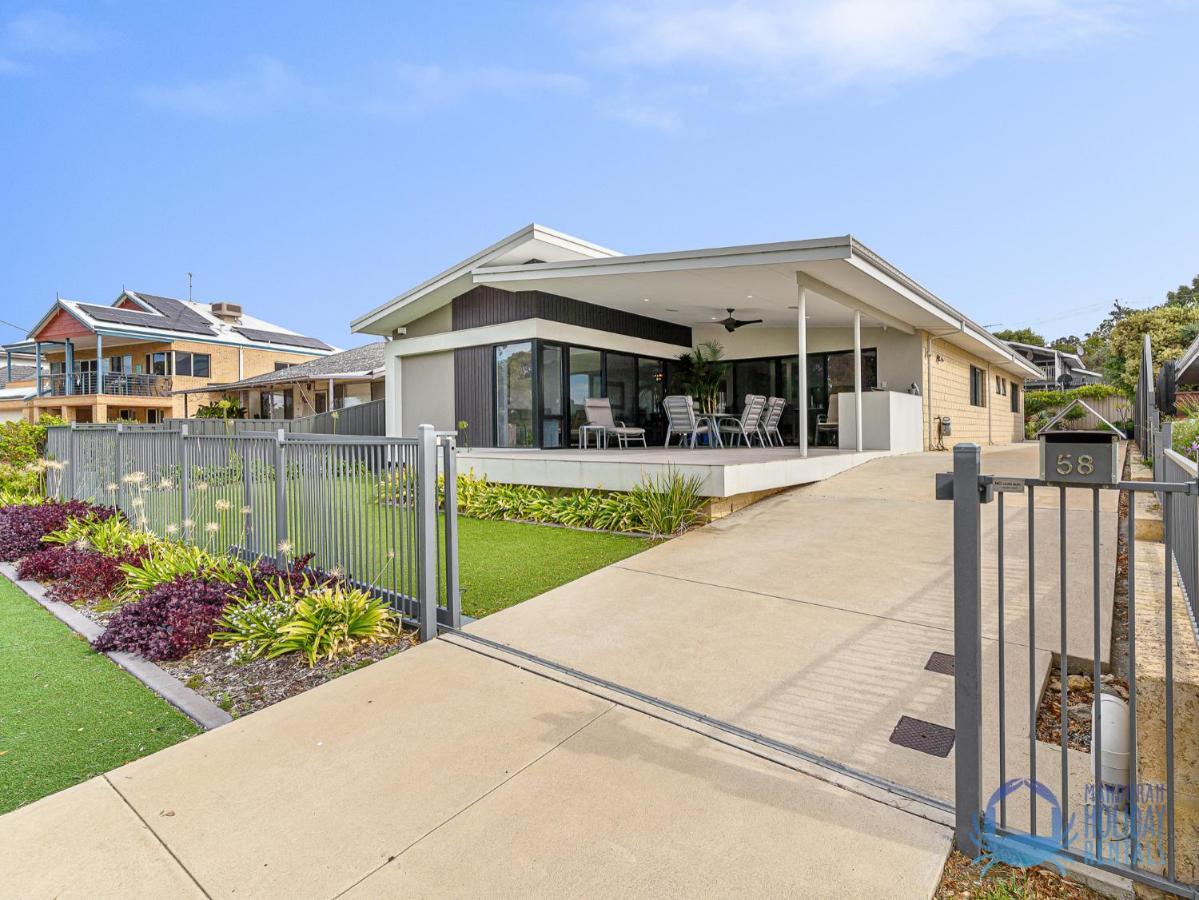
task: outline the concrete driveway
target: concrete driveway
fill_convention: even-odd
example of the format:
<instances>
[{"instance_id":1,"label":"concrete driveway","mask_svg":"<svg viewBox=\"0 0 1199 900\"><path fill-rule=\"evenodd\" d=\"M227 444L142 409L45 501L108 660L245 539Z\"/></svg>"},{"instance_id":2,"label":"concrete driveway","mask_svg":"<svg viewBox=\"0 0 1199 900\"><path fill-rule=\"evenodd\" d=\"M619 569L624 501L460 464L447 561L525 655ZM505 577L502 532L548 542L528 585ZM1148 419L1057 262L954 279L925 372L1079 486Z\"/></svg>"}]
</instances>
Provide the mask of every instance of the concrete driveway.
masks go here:
<instances>
[{"instance_id":1,"label":"concrete driveway","mask_svg":"<svg viewBox=\"0 0 1199 900\"><path fill-rule=\"evenodd\" d=\"M949 847L949 830L936 810L501 651L451 636L422 646L0 818L0 884L21 896L581 896L930 896ZM950 463L946 454L878 460L827 482L791 492L475 624L472 632L811 750L934 796L949 799L953 762L892 745L887 739L901 713L952 726L952 678L923 670L930 651L952 652L949 504L932 501L932 474ZM1028 696L1028 657L1016 650L1027 622L1014 572L1007 611L1009 691ZM985 470L1030 473L1035 452L1024 447L987 453ZM1037 640L1035 682L1043 678L1057 634L1048 615ZM1009 715L1009 732L1027 736L1027 704Z\"/></svg>"}]
</instances>

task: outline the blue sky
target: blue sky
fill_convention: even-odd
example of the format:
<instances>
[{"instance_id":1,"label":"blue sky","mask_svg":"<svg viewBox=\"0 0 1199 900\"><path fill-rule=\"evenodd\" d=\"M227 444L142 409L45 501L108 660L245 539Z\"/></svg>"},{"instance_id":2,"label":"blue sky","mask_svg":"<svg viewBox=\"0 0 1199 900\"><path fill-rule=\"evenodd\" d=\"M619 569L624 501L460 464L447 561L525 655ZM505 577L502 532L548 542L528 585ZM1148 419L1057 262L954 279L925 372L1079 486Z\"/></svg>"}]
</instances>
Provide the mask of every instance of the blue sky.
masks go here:
<instances>
[{"instance_id":1,"label":"blue sky","mask_svg":"<svg viewBox=\"0 0 1199 900\"><path fill-rule=\"evenodd\" d=\"M112 1L49 5L0 2L0 272L4 284L1 318L28 328L59 294L108 303L123 287L185 297L188 271L195 273L195 298L239 301L253 314L351 346L350 319L532 220L629 253L851 233L985 325L1035 327L1050 336L1088 331L1116 298L1146 306L1199 272L1195 37L1199 32L1199 5L1181 0L857 0L528 3L173 3ZM22 336L0 324L0 341Z\"/></svg>"}]
</instances>

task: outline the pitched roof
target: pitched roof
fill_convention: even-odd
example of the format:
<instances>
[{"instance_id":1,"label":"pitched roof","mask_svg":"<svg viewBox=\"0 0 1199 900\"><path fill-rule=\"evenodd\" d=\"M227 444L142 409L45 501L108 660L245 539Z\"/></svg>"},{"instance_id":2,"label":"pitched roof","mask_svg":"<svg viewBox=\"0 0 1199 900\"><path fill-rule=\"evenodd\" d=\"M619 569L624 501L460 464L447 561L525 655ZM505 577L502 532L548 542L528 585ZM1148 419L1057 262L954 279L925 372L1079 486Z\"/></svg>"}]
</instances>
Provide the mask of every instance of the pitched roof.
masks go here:
<instances>
[{"instance_id":1,"label":"pitched roof","mask_svg":"<svg viewBox=\"0 0 1199 900\"><path fill-rule=\"evenodd\" d=\"M10 381L22 381L32 379L36 370L34 366L12 365L12 379L8 378L8 368L4 365L0 365L0 388L5 387Z\"/></svg>"},{"instance_id":2,"label":"pitched roof","mask_svg":"<svg viewBox=\"0 0 1199 900\"><path fill-rule=\"evenodd\" d=\"M197 388L179 393L192 393L212 391L253 389L274 384L292 383L336 377L367 378L381 372L384 364L384 349L387 342L376 342L314 359L303 363L225 384L213 384L203 388Z\"/></svg>"},{"instance_id":3,"label":"pitched roof","mask_svg":"<svg viewBox=\"0 0 1199 900\"><path fill-rule=\"evenodd\" d=\"M265 346L273 349L290 348L301 352L318 353L334 352L336 348L323 341L244 314L236 321L230 322L215 315L211 304L125 290L112 305L107 306L60 299L29 335L37 334L58 310L65 310L92 330L113 327L187 339L192 336L211 341L244 346Z\"/></svg>"}]
</instances>

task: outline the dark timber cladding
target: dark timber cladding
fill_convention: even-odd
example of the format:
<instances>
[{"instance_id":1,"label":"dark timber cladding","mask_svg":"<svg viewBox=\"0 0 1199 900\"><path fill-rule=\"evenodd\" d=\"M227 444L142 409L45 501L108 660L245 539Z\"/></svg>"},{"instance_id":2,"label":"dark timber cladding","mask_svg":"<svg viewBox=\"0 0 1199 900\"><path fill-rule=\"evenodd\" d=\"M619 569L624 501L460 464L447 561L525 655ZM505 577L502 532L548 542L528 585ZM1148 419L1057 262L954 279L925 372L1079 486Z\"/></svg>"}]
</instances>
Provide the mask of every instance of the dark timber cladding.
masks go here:
<instances>
[{"instance_id":1,"label":"dark timber cladding","mask_svg":"<svg viewBox=\"0 0 1199 900\"><path fill-rule=\"evenodd\" d=\"M455 388L455 422L468 422L468 428L465 435L460 433L459 438L470 442L473 446L489 446L493 445L494 421L494 400L492 392L492 379L494 364L493 348L489 345L455 349L454 354Z\"/></svg>"},{"instance_id":2,"label":"dark timber cladding","mask_svg":"<svg viewBox=\"0 0 1199 900\"><path fill-rule=\"evenodd\" d=\"M454 299L452 307L452 326L455 331L527 319L538 318L623 335L690 347L692 342L691 328L653 318L537 291L510 292L488 286L479 286Z\"/></svg>"}]
</instances>

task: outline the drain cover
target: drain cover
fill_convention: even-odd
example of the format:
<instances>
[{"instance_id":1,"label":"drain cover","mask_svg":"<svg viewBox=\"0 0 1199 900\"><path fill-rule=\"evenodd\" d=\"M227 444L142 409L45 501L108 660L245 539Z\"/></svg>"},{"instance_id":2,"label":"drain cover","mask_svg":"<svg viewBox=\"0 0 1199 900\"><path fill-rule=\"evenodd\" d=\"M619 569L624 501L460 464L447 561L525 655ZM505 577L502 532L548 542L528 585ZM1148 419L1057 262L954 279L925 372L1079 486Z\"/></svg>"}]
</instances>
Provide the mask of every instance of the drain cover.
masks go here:
<instances>
[{"instance_id":1,"label":"drain cover","mask_svg":"<svg viewBox=\"0 0 1199 900\"><path fill-rule=\"evenodd\" d=\"M951 676L955 676L955 659L954 655L941 652L933 652L930 656L925 666L925 670Z\"/></svg>"},{"instance_id":2,"label":"drain cover","mask_svg":"<svg viewBox=\"0 0 1199 900\"><path fill-rule=\"evenodd\" d=\"M954 744L955 734L954 729L906 716L901 717L889 739L891 743L939 757L947 757Z\"/></svg>"}]
</instances>

